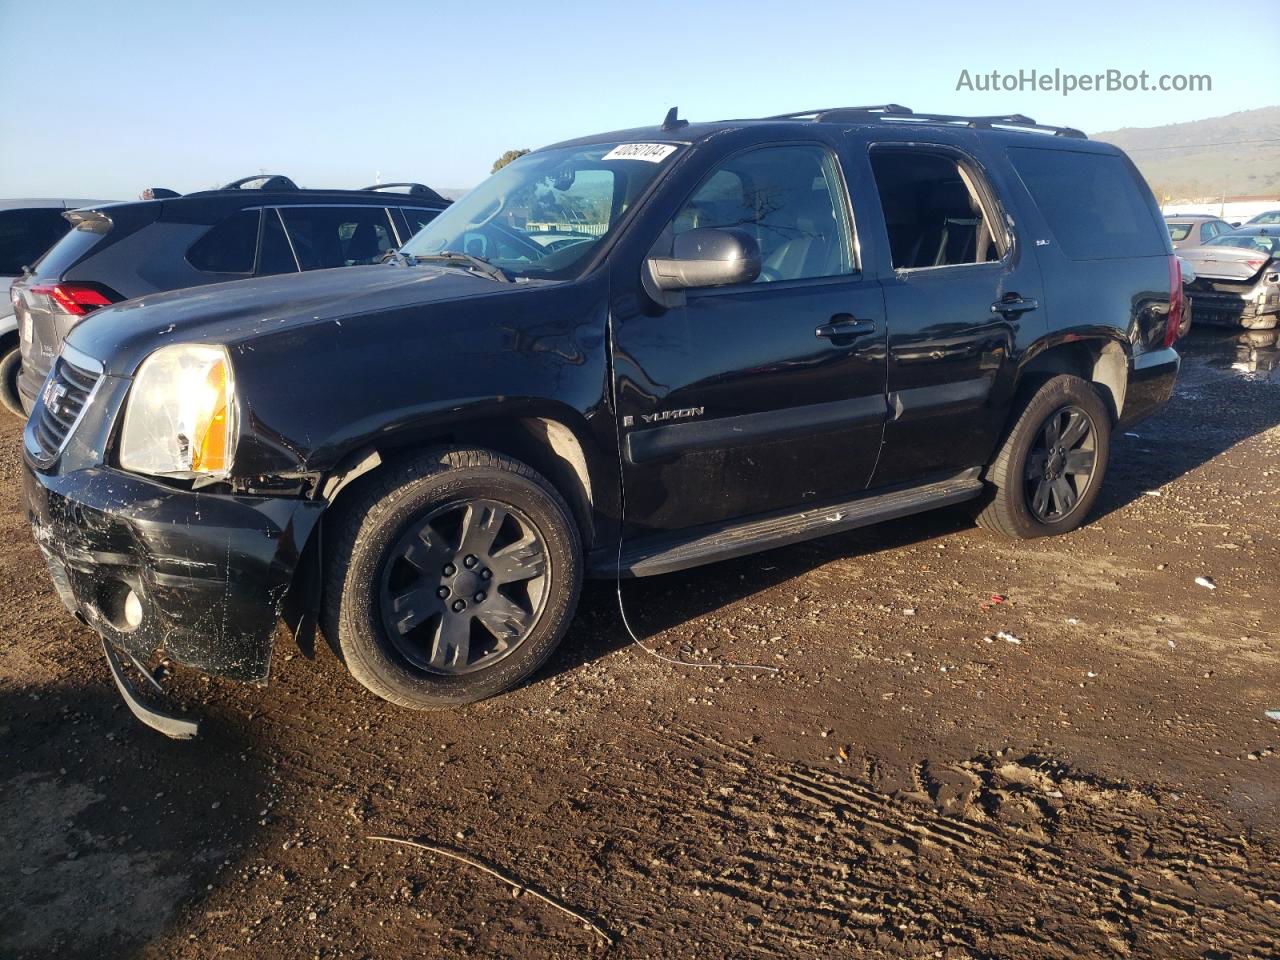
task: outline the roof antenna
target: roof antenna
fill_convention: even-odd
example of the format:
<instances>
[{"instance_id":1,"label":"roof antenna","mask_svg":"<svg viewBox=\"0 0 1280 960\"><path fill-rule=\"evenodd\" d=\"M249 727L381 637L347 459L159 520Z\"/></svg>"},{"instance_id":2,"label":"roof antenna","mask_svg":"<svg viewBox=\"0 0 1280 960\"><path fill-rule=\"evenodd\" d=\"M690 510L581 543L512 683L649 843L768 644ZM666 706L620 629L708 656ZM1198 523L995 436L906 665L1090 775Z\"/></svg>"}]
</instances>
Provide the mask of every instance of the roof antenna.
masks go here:
<instances>
[{"instance_id":1,"label":"roof antenna","mask_svg":"<svg viewBox=\"0 0 1280 960\"><path fill-rule=\"evenodd\" d=\"M661 129L667 131L679 129L689 125L687 120L678 118L678 107L673 106L668 111L663 122Z\"/></svg>"}]
</instances>

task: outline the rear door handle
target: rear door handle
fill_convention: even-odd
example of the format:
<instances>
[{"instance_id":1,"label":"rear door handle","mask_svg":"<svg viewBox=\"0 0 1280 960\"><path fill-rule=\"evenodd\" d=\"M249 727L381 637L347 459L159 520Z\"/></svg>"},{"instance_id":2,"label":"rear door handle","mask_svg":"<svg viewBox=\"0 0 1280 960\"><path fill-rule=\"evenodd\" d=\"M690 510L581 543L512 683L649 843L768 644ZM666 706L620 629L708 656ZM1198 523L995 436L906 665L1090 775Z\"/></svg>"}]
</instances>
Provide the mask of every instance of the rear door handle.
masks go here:
<instances>
[{"instance_id":1,"label":"rear door handle","mask_svg":"<svg viewBox=\"0 0 1280 960\"><path fill-rule=\"evenodd\" d=\"M876 325L874 321L868 320L858 320L850 314L837 314L832 317L830 322L816 328L815 337L839 341L846 340L855 337L870 334L876 332Z\"/></svg>"},{"instance_id":2,"label":"rear door handle","mask_svg":"<svg viewBox=\"0 0 1280 960\"><path fill-rule=\"evenodd\" d=\"M998 314L1009 316L1023 313L1038 309L1038 301L1031 298L1023 298L1016 294L1009 294L992 304L990 309L993 314Z\"/></svg>"}]
</instances>

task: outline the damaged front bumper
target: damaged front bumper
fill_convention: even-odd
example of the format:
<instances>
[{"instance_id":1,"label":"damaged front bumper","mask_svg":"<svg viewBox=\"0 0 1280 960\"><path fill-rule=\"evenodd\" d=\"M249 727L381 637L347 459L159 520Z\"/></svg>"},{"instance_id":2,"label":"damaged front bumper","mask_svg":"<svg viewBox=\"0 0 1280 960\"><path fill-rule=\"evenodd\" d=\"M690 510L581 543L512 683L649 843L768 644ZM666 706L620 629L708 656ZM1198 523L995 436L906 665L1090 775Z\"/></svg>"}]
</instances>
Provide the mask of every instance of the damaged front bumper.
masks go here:
<instances>
[{"instance_id":1,"label":"damaged front bumper","mask_svg":"<svg viewBox=\"0 0 1280 960\"><path fill-rule=\"evenodd\" d=\"M1189 292L1193 323L1255 329L1269 329L1275 327L1280 316L1280 288L1261 286L1235 291L1229 289L1232 285L1226 282L1215 282L1199 279Z\"/></svg>"},{"instance_id":2,"label":"damaged front bumper","mask_svg":"<svg viewBox=\"0 0 1280 960\"><path fill-rule=\"evenodd\" d=\"M48 474L26 463L25 490L31 524L62 601L74 615L99 632L108 645L143 663L155 652L203 672L255 683L267 681L275 629L301 555L323 507L319 501L186 491L103 466Z\"/></svg>"}]
</instances>

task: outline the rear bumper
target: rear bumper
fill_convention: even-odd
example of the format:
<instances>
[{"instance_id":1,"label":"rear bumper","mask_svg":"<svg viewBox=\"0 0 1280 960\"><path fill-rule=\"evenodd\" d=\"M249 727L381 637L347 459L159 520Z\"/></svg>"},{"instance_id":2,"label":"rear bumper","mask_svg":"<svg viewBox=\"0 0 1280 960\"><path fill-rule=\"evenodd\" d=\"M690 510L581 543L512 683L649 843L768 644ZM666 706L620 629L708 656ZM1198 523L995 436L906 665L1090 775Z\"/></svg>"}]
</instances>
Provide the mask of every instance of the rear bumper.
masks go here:
<instances>
[{"instance_id":1,"label":"rear bumper","mask_svg":"<svg viewBox=\"0 0 1280 960\"><path fill-rule=\"evenodd\" d=\"M1123 428L1131 426L1157 413L1166 406L1171 397L1180 367L1180 355L1171 347L1140 354L1133 358L1119 426Z\"/></svg>"},{"instance_id":2,"label":"rear bumper","mask_svg":"<svg viewBox=\"0 0 1280 960\"><path fill-rule=\"evenodd\" d=\"M24 483L30 521L61 599L72 613L99 632L113 647L144 660L158 650L176 662L210 673L250 682L266 682L280 606L291 584L301 552L323 508L319 502L282 498L245 497L183 491L101 466L60 475L39 472L27 464ZM129 590L140 600L141 622L130 626L124 608Z\"/></svg>"}]
</instances>

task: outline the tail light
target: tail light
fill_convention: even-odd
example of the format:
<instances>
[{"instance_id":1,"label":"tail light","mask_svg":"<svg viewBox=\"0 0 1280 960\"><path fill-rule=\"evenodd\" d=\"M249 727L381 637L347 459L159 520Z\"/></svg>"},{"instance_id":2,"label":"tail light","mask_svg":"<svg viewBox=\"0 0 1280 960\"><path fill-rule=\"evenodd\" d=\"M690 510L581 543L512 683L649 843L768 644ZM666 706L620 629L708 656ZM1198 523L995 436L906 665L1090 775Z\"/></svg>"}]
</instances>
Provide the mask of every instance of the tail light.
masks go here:
<instances>
[{"instance_id":1,"label":"tail light","mask_svg":"<svg viewBox=\"0 0 1280 960\"><path fill-rule=\"evenodd\" d=\"M1170 284L1169 305L1164 342L1164 347L1171 347L1177 339L1182 323L1185 301L1182 282L1180 261L1177 256L1172 255L1168 258L1169 280Z\"/></svg>"},{"instance_id":2,"label":"tail light","mask_svg":"<svg viewBox=\"0 0 1280 960\"><path fill-rule=\"evenodd\" d=\"M44 295L48 297L53 307L68 315L83 316L102 306L117 302L120 298L98 285L74 283L37 284L29 288L29 293Z\"/></svg>"}]
</instances>

